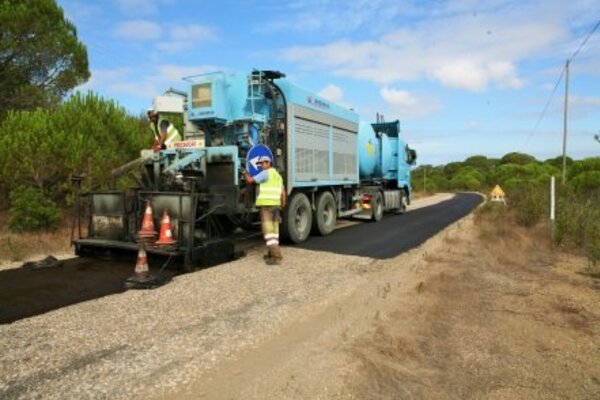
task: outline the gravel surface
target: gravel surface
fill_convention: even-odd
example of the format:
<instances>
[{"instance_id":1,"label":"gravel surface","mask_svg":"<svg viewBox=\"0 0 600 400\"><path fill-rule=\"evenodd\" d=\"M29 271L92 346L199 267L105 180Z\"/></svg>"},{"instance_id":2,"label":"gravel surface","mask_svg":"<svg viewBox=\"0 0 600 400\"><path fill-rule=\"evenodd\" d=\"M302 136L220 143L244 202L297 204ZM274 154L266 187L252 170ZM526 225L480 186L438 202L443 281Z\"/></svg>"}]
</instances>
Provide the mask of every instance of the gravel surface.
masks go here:
<instances>
[{"instance_id":1,"label":"gravel surface","mask_svg":"<svg viewBox=\"0 0 600 400\"><path fill-rule=\"evenodd\" d=\"M314 306L334 288L338 293L347 282L371 265L371 259L285 248L286 261L280 267L267 267L262 261L262 252L255 251L243 259L217 267L178 277L169 285L153 291L132 291L79 304L0 327L0 398L41 398L48 399L71 398L141 398L162 392L191 379L216 361L273 333L280 323L306 307Z\"/></svg>"},{"instance_id":2,"label":"gravel surface","mask_svg":"<svg viewBox=\"0 0 600 400\"><path fill-rule=\"evenodd\" d=\"M253 249L245 258L216 267L177 277L165 287L149 291L133 291L88 301L0 327L0 399L76 399L99 398L121 399L144 398L169 393L171 389L194 379L219 361L245 348L250 348L265 338L275 335L284 322L299 318L332 297L347 293L364 274L381 266L380 262L367 258L312 251L289 247L284 249L285 260L281 266L266 266L262 259L263 249Z\"/></svg>"}]
</instances>

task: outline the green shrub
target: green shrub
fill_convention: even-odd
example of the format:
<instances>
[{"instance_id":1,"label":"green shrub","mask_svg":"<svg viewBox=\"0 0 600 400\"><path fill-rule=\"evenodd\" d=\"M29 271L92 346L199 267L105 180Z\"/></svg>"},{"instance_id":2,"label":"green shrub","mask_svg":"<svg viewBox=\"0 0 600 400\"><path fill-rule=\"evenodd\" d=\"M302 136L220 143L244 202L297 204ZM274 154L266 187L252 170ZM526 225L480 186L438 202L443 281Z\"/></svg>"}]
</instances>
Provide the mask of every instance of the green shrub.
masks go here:
<instances>
[{"instance_id":1,"label":"green shrub","mask_svg":"<svg viewBox=\"0 0 600 400\"><path fill-rule=\"evenodd\" d=\"M598 240L591 248L589 252L588 257L593 266L596 267L600 264L600 240Z\"/></svg>"},{"instance_id":2,"label":"green shrub","mask_svg":"<svg viewBox=\"0 0 600 400\"><path fill-rule=\"evenodd\" d=\"M527 185L529 186L520 186L510 192L509 199L515 210L517 222L523 226L530 227L535 225L542 220L549 210L547 189L542 187L537 187Z\"/></svg>"},{"instance_id":3,"label":"green shrub","mask_svg":"<svg viewBox=\"0 0 600 400\"><path fill-rule=\"evenodd\" d=\"M557 197L556 234L556 240L559 244L563 244L582 249L594 265L600 262L600 206L600 192L589 191L584 193L571 191L569 186L560 191Z\"/></svg>"},{"instance_id":4,"label":"green shrub","mask_svg":"<svg viewBox=\"0 0 600 400\"><path fill-rule=\"evenodd\" d=\"M473 191L477 190L482 186L481 181L476 178L482 174L474 173L467 171L456 174L450 181L450 188L457 190L468 190Z\"/></svg>"},{"instance_id":5,"label":"green shrub","mask_svg":"<svg viewBox=\"0 0 600 400\"><path fill-rule=\"evenodd\" d=\"M39 189L32 187L19 187L10 192L10 205L8 225L9 230L16 232L28 232L42 230L53 230L57 228L61 219L61 213L54 202L44 197L43 193Z\"/></svg>"},{"instance_id":6,"label":"green shrub","mask_svg":"<svg viewBox=\"0 0 600 400\"><path fill-rule=\"evenodd\" d=\"M52 194L55 200L62 201L70 190L69 176L86 172L88 178L83 183L84 189L89 189L88 185L107 187L111 180L111 170L138 157L140 149L150 146L151 138L147 125L143 125L140 118L129 114L114 101L105 99L91 92L84 94L77 92L52 111L45 110L9 112L6 117L0 124L0 132L11 132L0 136L0 198L20 186L35 186L41 188L47 196ZM25 154L34 154L35 156L22 156Z\"/></svg>"}]
</instances>

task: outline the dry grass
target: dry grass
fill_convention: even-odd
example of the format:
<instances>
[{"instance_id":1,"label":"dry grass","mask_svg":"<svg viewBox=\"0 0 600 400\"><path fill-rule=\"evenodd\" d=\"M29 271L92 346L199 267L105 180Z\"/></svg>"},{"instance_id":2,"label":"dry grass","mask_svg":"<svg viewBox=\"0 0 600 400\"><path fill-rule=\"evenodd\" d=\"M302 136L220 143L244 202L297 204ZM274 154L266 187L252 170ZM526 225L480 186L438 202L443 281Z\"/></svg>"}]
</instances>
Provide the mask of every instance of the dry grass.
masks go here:
<instances>
[{"instance_id":1,"label":"dry grass","mask_svg":"<svg viewBox=\"0 0 600 400\"><path fill-rule=\"evenodd\" d=\"M412 297L397 298L398 310L379 318L377 330L354 343L351 350L359 364L361 379L353 378L353 393L356 398L377 399L515 398L593 398L600 390L600 366L597 362L600 345L600 314L597 309L600 294L589 277L578 274L585 266L585 260L552 251L545 225L526 229L516 225L514 217L505 208L483 209L477 213L473 232L462 231L452 237L444 238L443 254L428 254L423 257L424 266L418 270L419 276L411 291Z\"/></svg>"},{"instance_id":2,"label":"dry grass","mask_svg":"<svg viewBox=\"0 0 600 400\"><path fill-rule=\"evenodd\" d=\"M0 246L0 264L5 264L11 262L17 262L26 260L44 255L68 252L70 249L70 233L69 220L65 218L60 228L52 232L19 233L19 234L9 232L6 227L7 216L5 212L0 215Z\"/></svg>"}]
</instances>

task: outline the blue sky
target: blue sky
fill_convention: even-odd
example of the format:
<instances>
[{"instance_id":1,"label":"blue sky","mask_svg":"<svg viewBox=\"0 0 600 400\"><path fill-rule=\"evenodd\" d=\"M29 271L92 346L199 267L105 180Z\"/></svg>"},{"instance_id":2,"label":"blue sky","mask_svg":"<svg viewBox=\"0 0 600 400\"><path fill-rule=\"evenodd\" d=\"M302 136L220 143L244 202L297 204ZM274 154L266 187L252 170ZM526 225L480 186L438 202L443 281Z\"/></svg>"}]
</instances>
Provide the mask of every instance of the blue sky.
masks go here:
<instances>
[{"instance_id":1,"label":"blue sky","mask_svg":"<svg viewBox=\"0 0 600 400\"><path fill-rule=\"evenodd\" d=\"M496 157L511 151L527 152L543 159L562 154L562 142L564 81L560 84L544 117L536 128L536 124L566 61L600 18L600 0L474 0L432 1L372 0L337 1L319 0L295 1L253 0L241 1L219 0L108 0L93 2L78 0L57 0L70 20L77 26L80 39L87 45L92 79L80 89L91 89L116 101L136 115L150 106L153 97L169 87L186 89L181 77L218 70L250 71L254 68L282 70L296 83L358 111L362 119L374 122L376 112L383 113L387 121L401 119L404 138L419 152L419 163L440 164L478 154ZM600 144L592 138L600 132L600 28L576 57L571 66L568 155L578 158L600 155Z\"/></svg>"}]
</instances>

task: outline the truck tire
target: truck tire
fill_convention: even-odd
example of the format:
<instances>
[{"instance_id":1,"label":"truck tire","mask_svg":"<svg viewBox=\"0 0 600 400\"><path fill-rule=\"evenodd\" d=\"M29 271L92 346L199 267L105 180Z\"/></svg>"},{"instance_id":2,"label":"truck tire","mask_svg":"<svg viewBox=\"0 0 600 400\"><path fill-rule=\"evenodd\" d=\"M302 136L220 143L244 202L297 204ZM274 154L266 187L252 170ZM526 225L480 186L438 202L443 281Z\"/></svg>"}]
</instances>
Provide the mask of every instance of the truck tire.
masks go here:
<instances>
[{"instance_id":1,"label":"truck tire","mask_svg":"<svg viewBox=\"0 0 600 400\"><path fill-rule=\"evenodd\" d=\"M395 215L396 214L401 215L405 213L407 209L407 202L408 198L405 190L400 190L400 207L394 210Z\"/></svg>"},{"instance_id":2,"label":"truck tire","mask_svg":"<svg viewBox=\"0 0 600 400\"><path fill-rule=\"evenodd\" d=\"M383 215L383 211L384 207L383 202L383 198L380 192L377 192L372 196L371 200L372 214L371 218L373 222L378 222L382 219Z\"/></svg>"},{"instance_id":3,"label":"truck tire","mask_svg":"<svg viewBox=\"0 0 600 400\"><path fill-rule=\"evenodd\" d=\"M324 191L317 196L315 209L313 217L313 228L314 232L322 236L325 236L331 234L335 228L337 216L337 209L334 197L330 191Z\"/></svg>"},{"instance_id":4,"label":"truck tire","mask_svg":"<svg viewBox=\"0 0 600 400\"><path fill-rule=\"evenodd\" d=\"M309 236L312 225L312 212L310 202L307 196L303 193L298 192L292 195L283 213L282 228L282 232L287 239L294 243L300 243L306 240Z\"/></svg>"},{"instance_id":5,"label":"truck tire","mask_svg":"<svg viewBox=\"0 0 600 400\"><path fill-rule=\"evenodd\" d=\"M408 201L408 196L405 190L403 190L401 191L400 204L400 208L398 212L399 214L403 214L407 211Z\"/></svg>"}]
</instances>

